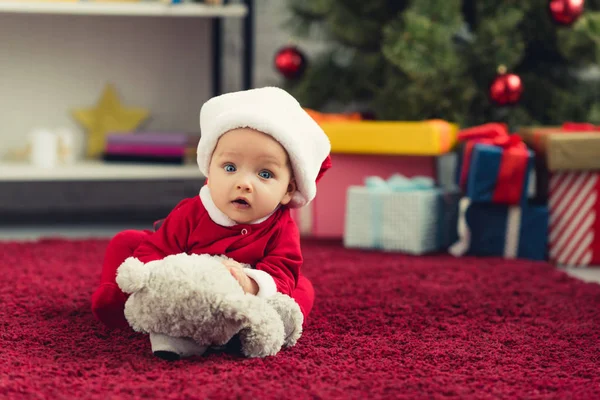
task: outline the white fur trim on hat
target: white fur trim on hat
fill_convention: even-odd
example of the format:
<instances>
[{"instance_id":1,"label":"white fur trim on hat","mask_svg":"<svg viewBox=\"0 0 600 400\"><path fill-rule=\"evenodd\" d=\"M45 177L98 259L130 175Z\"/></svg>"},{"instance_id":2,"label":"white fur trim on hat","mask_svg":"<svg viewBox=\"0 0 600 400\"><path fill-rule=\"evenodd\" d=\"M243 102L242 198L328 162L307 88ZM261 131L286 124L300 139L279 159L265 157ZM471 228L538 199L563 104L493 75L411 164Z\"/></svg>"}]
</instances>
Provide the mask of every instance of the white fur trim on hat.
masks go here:
<instances>
[{"instance_id":1,"label":"white fur trim on hat","mask_svg":"<svg viewBox=\"0 0 600 400\"><path fill-rule=\"evenodd\" d=\"M312 201L316 194L316 179L322 164L330 152L331 146L328 138L322 129L306 112L294 97L282 89L274 87L266 87L220 95L209 100L203 105L200 114L200 124L201 136L197 150L197 162L202 173L207 177L212 154L221 135L233 129L247 127L270 135L284 147L289 156L297 186L297 190L290 203L289 207L301 207Z\"/></svg>"}]
</instances>

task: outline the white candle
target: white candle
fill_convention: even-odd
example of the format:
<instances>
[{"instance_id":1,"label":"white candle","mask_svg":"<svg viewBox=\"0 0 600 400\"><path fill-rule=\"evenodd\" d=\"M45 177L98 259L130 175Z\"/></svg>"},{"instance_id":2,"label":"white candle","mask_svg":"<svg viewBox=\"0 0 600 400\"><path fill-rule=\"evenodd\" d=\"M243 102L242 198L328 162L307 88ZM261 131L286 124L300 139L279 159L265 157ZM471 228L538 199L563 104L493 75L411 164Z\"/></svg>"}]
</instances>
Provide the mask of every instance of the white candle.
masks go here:
<instances>
[{"instance_id":1,"label":"white candle","mask_svg":"<svg viewBox=\"0 0 600 400\"><path fill-rule=\"evenodd\" d=\"M37 129L32 132L29 138L30 147L31 151L30 156L30 162L34 165L39 167L48 168L54 167L58 161L58 136L49 130L41 129Z\"/></svg>"}]
</instances>

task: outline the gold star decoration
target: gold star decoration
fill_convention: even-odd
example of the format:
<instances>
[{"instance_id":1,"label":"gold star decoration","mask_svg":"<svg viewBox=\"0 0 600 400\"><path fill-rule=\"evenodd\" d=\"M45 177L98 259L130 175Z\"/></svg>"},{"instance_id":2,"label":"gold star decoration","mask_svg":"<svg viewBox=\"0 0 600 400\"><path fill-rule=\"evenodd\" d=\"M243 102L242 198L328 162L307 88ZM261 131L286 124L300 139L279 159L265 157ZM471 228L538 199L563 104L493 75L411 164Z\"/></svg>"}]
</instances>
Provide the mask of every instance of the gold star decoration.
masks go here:
<instances>
[{"instance_id":1,"label":"gold star decoration","mask_svg":"<svg viewBox=\"0 0 600 400\"><path fill-rule=\"evenodd\" d=\"M105 88L100 100L94 108L78 109L73 111L74 118L86 129L88 134L87 143L87 156L91 158L96 158L100 156L105 149L107 133L129 133L137 129L142 122L148 118L149 114L148 110L140 108L125 107L121 104L116 91L113 85L108 84Z\"/></svg>"}]
</instances>

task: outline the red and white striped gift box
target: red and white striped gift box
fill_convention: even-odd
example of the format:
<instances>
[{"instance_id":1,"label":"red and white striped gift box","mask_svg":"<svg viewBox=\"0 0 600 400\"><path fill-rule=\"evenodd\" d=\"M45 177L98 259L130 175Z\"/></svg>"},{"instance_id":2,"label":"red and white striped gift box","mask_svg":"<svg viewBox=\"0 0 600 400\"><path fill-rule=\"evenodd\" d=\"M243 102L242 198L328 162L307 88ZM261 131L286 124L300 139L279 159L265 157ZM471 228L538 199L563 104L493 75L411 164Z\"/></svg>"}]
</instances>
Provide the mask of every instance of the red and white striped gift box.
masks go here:
<instances>
[{"instance_id":1,"label":"red and white striped gift box","mask_svg":"<svg viewBox=\"0 0 600 400\"><path fill-rule=\"evenodd\" d=\"M552 174L549 184L549 211L550 215L549 230L549 251L550 260L556 264L568 266L581 266L600 265L600 202L598 198L600 191L600 172L592 172L581 171L577 172L557 172Z\"/></svg>"}]
</instances>

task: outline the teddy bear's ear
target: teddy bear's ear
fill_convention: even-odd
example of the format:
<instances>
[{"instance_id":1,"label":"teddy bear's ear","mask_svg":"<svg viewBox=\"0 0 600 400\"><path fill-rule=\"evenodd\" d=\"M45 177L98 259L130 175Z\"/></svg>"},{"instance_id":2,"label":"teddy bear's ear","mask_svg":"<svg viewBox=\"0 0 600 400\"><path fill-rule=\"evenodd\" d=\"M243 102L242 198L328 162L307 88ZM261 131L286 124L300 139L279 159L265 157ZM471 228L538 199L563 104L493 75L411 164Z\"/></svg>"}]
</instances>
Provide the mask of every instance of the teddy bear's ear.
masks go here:
<instances>
[{"instance_id":1,"label":"teddy bear's ear","mask_svg":"<svg viewBox=\"0 0 600 400\"><path fill-rule=\"evenodd\" d=\"M123 292L130 294L140 290L145 286L148 280L151 269L135 257L128 257L121 265L118 269L117 272L116 282Z\"/></svg>"}]
</instances>

